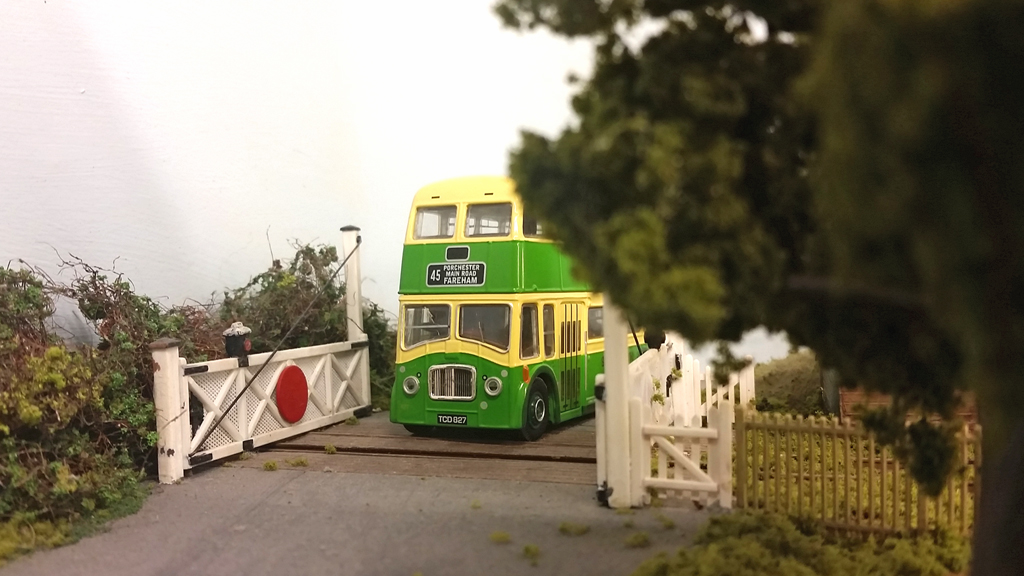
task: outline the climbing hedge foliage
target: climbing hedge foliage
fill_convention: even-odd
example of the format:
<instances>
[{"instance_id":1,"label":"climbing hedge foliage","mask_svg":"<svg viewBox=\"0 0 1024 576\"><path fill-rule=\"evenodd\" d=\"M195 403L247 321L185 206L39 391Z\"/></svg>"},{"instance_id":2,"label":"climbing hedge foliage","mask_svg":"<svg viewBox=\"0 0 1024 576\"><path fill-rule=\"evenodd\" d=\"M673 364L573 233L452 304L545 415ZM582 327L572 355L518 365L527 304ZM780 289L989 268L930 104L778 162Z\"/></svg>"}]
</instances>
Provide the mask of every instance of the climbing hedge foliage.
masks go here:
<instances>
[{"instance_id":1,"label":"climbing hedge foliage","mask_svg":"<svg viewBox=\"0 0 1024 576\"><path fill-rule=\"evenodd\" d=\"M166 335L180 340L182 355L194 362L223 356L222 330L233 320L252 326L255 351L272 348L307 304L311 313L283 347L323 344L345 338L344 286L336 280L320 298L311 297L339 263L334 247L296 246L297 254L287 268L276 263L243 288L226 292L223 303L166 307L136 292L130 281L117 272L94 267L76 259L62 263L67 280L60 282L30 268L0 268L0 560L37 547L61 544L73 535L76 525L128 511L141 502L140 480L155 472L155 429L150 342ZM376 405L389 395L393 371L395 336L381 308L371 303L364 310L364 325L371 339L371 369ZM96 347L66 344L57 336L53 317L58 299L71 301L93 325L101 341Z\"/></svg>"}]
</instances>

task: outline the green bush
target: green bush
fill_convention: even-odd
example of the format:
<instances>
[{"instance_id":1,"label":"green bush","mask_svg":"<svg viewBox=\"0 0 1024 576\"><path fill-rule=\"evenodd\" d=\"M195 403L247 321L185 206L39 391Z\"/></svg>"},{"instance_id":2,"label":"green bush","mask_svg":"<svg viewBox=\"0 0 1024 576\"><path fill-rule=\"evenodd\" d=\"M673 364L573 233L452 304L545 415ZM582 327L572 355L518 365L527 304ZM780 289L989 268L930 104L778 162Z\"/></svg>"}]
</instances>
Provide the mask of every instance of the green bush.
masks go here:
<instances>
[{"instance_id":1,"label":"green bush","mask_svg":"<svg viewBox=\"0 0 1024 576\"><path fill-rule=\"evenodd\" d=\"M335 279L315 302L313 297L339 263L334 247L297 246L297 252L287 270L276 263L246 286L226 293L223 305L163 307L150 298L136 293L132 284L119 273L88 265L77 258L61 263L70 280L59 283L31 269L0 268L0 560L34 547L56 545L73 536L76 527L127 509L124 502L141 501L139 480L155 470L155 429L150 342L167 335L181 341L181 354L193 362L223 357L222 331L230 321L241 320L253 329L254 352L273 348L306 306L312 304L311 312L283 345L288 348L345 340L344 285ZM363 311L365 329L369 337L371 380L374 404L385 407L393 377L395 336L380 307L368 302ZM68 348L51 331L56 298L74 301L86 319L92 322L102 342L97 347Z\"/></svg>"},{"instance_id":2,"label":"green bush","mask_svg":"<svg viewBox=\"0 0 1024 576\"><path fill-rule=\"evenodd\" d=\"M881 542L832 539L815 529L813 525L798 526L784 516L765 513L736 513L712 518L697 536L692 547L680 549L674 556L662 554L645 562L634 572L632 576L692 576L717 574L735 576L855 576L876 574L890 576L946 576L965 570L968 560L968 548L964 541L942 534L934 534L913 538L889 538Z\"/></svg>"},{"instance_id":3,"label":"green bush","mask_svg":"<svg viewBox=\"0 0 1024 576\"><path fill-rule=\"evenodd\" d=\"M282 348L304 347L347 340L347 313L344 302L345 288L341 275L330 279L340 262L337 250L332 246L295 245L296 252L288 266L282 266L278 260L267 270L256 276L244 287L226 292L218 313L220 319L225 323L240 321L252 329L251 340L253 353L270 351L284 338L291 326L308 307L309 313L284 341ZM374 303L366 301L362 310L363 328L368 338L372 404L377 408L388 409L394 376L396 333L389 325L383 309ZM322 286L326 286L323 293L316 297Z\"/></svg>"},{"instance_id":4,"label":"green bush","mask_svg":"<svg viewBox=\"0 0 1024 576\"><path fill-rule=\"evenodd\" d=\"M800 351L791 354L785 358L777 359L755 366L755 379L757 407L759 411L798 414L806 416L818 414L823 414L824 408L821 389L821 371L814 355L809 351Z\"/></svg>"},{"instance_id":5,"label":"green bush","mask_svg":"<svg viewBox=\"0 0 1024 576\"><path fill-rule=\"evenodd\" d=\"M127 282L116 286L96 271L77 276L70 286L58 286L31 270L0 269L0 393L0 511L0 561L33 546L57 545L70 536L74 521L100 516L119 506L124 499L138 493L142 465L148 460L147 447L153 441L152 403L142 400L147 385L142 377L130 379L123 362L135 355L149 354L145 347L128 346L117 328L126 315L103 305L111 302L95 300L85 307L94 318L112 311L100 334L116 337L119 345L96 349L69 350L49 331L48 323L54 309L54 297L72 295L81 281L106 290L108 295L127 287Z\"/></svg>"}]
</instances>

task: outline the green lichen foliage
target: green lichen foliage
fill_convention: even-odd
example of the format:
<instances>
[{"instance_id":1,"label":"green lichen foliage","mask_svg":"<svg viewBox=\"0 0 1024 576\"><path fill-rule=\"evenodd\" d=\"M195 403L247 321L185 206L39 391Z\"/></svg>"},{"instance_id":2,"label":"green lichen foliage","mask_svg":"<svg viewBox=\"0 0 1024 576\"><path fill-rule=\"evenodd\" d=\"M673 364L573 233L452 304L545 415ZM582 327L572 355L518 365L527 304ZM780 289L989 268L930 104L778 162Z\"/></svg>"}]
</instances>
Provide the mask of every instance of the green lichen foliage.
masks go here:
<instances>
[{"instance_id":1,"label":"green lichen foliage","mask_svg":"<svg viewBox=\"0 0 1024 576\"><path fill-rule=\"evenodd\" d=\"M682 548L674 555L662 554L645 562L634 572L632 576L699 576L711 574L774 576L848 576L876 574L883 575L944 576L964 571L968 560L967 542L945 535L931 535L914 538L890 538L883 541L845 541L826 537L809 524L799 527L783 516L758 513L737 513L713 518L696 537L692 547Z\"/></svg>"},{"instance_id":2,"label":"green lichen foliage","mask_svg":"<svg viewBox=\"0 0 1024 576\"><path fill-rule=\"evenodd\" d=\"M73 258L62 263L64 281L57 281L29 268L0 268L0 534L0 559L34 547L58 543L68 527L108 517L138 490L140 478L155 472L156 433L153 400L153 360L148 344L165 336L179 340L179 354L197 363L224 355L222 331L230 321L239 320L253 328L254 353L274 346L308 304L312 312L284 344L285 348L326 343L345 338L344 285L335 279L318 301L313 299L317 287L338 265L337 251L330 247L296 246L297 254L286 268L277 263L246 287L229 292L221 309L200 305L166 307L137 292L129 280L116 271L95 267ZM369 340L375 399L388 398L392 376L394 336L380 308L369 302L362 312ZM67 347L54 333L52 318L57 297L75 303L101 340L98 346Z\"/></svg>"},{"instance_id":3,"label":"green lichen foliage","mask_svg":"<svg viewBox=\"0 0 1024 576\"><path fill-rule=\"evenodd\" d=\"M559 526L559 532L565 535L576 536L584 535L590 531L590 527L587 525L568 522L562 522Z\"/></svg>"}]
</instances>

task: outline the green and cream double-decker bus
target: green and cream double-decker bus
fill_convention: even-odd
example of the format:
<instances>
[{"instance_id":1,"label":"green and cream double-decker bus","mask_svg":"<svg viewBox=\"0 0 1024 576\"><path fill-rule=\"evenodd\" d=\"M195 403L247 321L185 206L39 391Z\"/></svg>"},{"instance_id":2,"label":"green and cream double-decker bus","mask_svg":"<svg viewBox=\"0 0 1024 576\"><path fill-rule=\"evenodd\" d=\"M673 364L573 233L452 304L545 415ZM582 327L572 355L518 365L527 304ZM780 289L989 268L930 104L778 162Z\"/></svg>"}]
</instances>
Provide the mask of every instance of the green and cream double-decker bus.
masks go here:
<instances>
[{"instance_id":1,"label":"green and cream double-decker bus","mask_svg":"<svg viewBox=\"0 0 1024 576\"><path fill-rule=\"evenodd\" d=\"M511 180L500 177L470 177L443 181L422 188L414 197L404 246L400 286L400 314L395 383L392 390L390 418L415 433L424 433L437 426L520 430L527 440L539 438L549 426L593 412L595 375L603 372L604 344L602 298L572 276L571 262L551 240L545 239L539 223L524 212Z\"/></svg>"}]
</instances>

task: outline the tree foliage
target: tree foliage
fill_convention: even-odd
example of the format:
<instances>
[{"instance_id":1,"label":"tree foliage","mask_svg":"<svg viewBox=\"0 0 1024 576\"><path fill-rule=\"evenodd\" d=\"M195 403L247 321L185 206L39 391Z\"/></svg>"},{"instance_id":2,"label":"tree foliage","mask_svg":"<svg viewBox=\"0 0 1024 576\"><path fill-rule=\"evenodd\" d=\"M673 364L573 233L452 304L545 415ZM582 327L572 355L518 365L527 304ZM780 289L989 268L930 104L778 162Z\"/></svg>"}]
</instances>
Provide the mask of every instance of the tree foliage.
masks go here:
<instances>
[{"instance_id":1,"label":"tree foliage","mask_svg":"<svg viewBox=\"0 0 1024 576\"><path fill-rule=\"evenodd\" d=\"M644 326L676 329L692 340L737 340L744 331L760 326L787 333L792 343L812 347L823 366L838 369L846 381L894 395L892 409L869 420L895 445L916 477L935 494L953 468L953 445L946 429L923 422L911 429L902 425L908 411L952 417L964 384L963 351L925 306L897 284L838 282L836 246L842 239L816 209L821 144L818 115L811 98L797 96L819 45L816 26L826 4L815 0L723 2L686 0L634 2L560 2L556 0L504 0L496 9L507 25L522 28L542 26L567 36L588 35L596 42L596 68L572 101L578 120L554 140L526 131L509 167L527 206L544 216L555 236L578 261L580 274L620 303Z\"/></svg>"},{"instance_id":2,"label":"tree foliage","mask_svg":"<svg viewBox=\"0 0 1024 576\"><path fill-rule=\"evenodd\" d=\"M967 386L977 392L981 421L985 425L986 483L978 542L985 544L978 573L1013 573L1019 566L1024 535L1019 520L1024 420L1024 203L1022 95L1024 1L1014 0L852 0L722 1L704 0L501 0L496 9L507 25L518 29L544 27L565 36L591 36L597 45L596 69L572 101L579 121L553 140L528 132L512 157L511 172L528 207L540 212L589 280L648 325L676 328L692 339L732 339L757 324L786 332L793 343L811 346L824 367L837 369L845 381L893 395L892 407L865 420L896 448L924 489L935 494L954 467L949 428L924 419L935 414L950 420ZM916 412L922 418L907 425L906 414ZM757 21L764 34L751 35Z\"/></svg>"}]
</instances>

